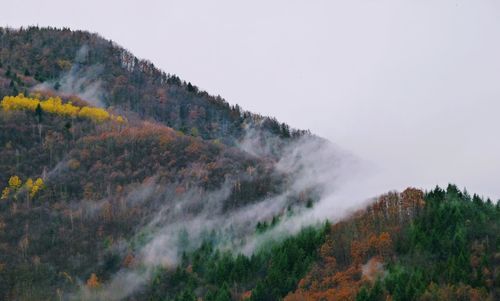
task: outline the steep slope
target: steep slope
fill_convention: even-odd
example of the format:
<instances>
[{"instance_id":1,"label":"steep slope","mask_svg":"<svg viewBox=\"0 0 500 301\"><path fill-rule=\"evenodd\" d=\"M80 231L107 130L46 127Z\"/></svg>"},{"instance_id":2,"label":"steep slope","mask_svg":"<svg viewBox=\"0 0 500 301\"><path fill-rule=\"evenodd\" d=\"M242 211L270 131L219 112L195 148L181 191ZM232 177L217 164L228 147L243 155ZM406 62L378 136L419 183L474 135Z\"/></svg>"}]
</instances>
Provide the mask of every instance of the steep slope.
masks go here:
<instances>
[{"instance_id":1,"label":"steep slope","mask_svg":"<svg viewBox=\"0 0 500 301\"><path fill-rule=\"evenodd\" d=\"M500 296L500 231L500 200L495 207L489 199L485 201L476 195L471 197L466 191L462 192L453 185L449 185L445 191L438 187L424 195L420 190L408 189L400 195L394 193L381 197L378 202L353 217L334 226L321 249L321 258L300 282L296 291L288 295L285 300L497 300Z\"/></svg>"},{"instance_id":2,"label":"steep slope","mask_svg":"<svg viewBox=\"0 0 500 301\"><path fill-rule=\"evenodd\" d=\"M323 300L399 300L497 300L500 296L500 202L495 205L476 196L471 197L450 184L445 191L438 187L425 194L419 190L410 187L402 193L393 192L380 197L367 207L356 212L351 216L333 225L327 224L322 228L305 230L296 236L256 253L252 257L236 256L214 250L208 242L193 253L186 254L179 268L175 270L160 269L151 281L147 290L133 299L170 300L195 300L198 296L206 300L279 300L283 298L288 301Z\"/></svg>"},{"instance_id":3,"label":"steep slope","mask_svg":"<svg viewBox=\"0 0 500 301\"><path fill-rule=\"evenodd\" d=\"M220 139L226 143L232 143L243 136L246 127L253 126L284 139L303 135L305 131L291 130L285 123L278 123L274 118L267 118L243 111L238 105L231 106L219 96L215 97L180 79L174 75L168 74L158 69L150 62L138 59L129 52L112 42L87 32L64 29L30 27L18 30L0 28L0 98L7 95L17 95L20 91L27 95L33 87L56 93L73 94L98 104L135 112L142 118L149 118L186 133L194 133L208 139Z\"/></svg>"},{"instance_id":4,"label":"steep slope","mask_svg":"<svg viewBox=\"0 0 500 301\"><path fill-rule=\"evenodd\" d=\"M128 240L157 218L165 219L157 228L169 226L183 219L206 212L213 216L235 211L285 191L287 175L275 169L272 161L250 155L236 148L219 143L185 135L160 124L140 121L119 121L120 116L104 120L100 117L105 110L85 106L80 107L52 99L41 101L21 96L3 98L0 114L0 159L2 200L0 204L2 253L0 260L2 267L3 291L12 298L50 299L54 292L46 289L56 285L60 289L77 283L64 284L64 277L85 279L90 272L101 271L99 277L105 277L120 267L120 262L127 253L140 251ZM291 196L281 206L268 214L280 214L281 207L291 206L300 200ZM31 179L40 179L41 183L35 192ZM17 279L19 275L25 275L26 280ZM175 207L175 212L162 212ZM36 269L26 268L35 265ZM172 260L178 255L174 252Z\"/></svg>"},{"instance_id":5,"label":"steep slope","mask_svg":"<svg viewBox=\"0 0 500 301\"><path fill-rule=\"evenodd\" d=\"M217 246L244 248L245 237L254 235L258 223L266 224L280 216L303 208L314 198L313 190L290 190L294 177L293 173L278 169L275 153L267 152L268 156L257 156L240 148L223 144L216 140L205 140L198 136L187 135L159 123L144 121L125 110L95 108L78 97L66 95L65 100L34 93L32 98L23 95L3 97L0 106L0 189L2 193L0 205L0 237L2 252L0 256L0 273L2 296L7 299L36 300L50 300L58 297L77 298L74 294L85 289L85 280L113 283L116 273L138 273L145 268L175 265L183 251L194 249L208 236L218 241ZM188 232L190 236L186 243L180 244L179 238ZM129 270L130 257L141 264ZM139 287L118 298L124 298L138 290L143 283L136 283ZM143 276L145 281L152 276L148 270ZM265 212L260 212L259 206L269 207ZM230 215L234 221L225 221ZM92 294L84 298L92 299Z\"/></svg>"},{"instance_id":6,"label":"steep slope","mask_svg":"<svg viewBox=\"0 0 500 301\"><path fill-rule=\"evenodd\" d=\"M149 252L160 253L157 258L162 264L174 265L183 250L197 247L208 230L220 238L220 245L243 244L245 236L254 234L256 223L265 224L285 212L311 204L315 197L311 188L288 191L293 182L293 174L276 168L282 152L290 143L306 135L305 131L292 130L273 119L244 112L237 106L232 107L220 97L213 97L173 75L166 74L113 43L88 32L31 27L18 30L0 28L0 95L3 99L3 108L0 113L0 184L2 191L0 234L3 252L0 258L4 296L9 299L54 299L57 294L67 297L80 289L87 278L97 273L100 282L112 281L113 274L122 269L121 261L132 256L147 266L158 266L160 262L147 262ZM95 106L107 108L104 114L122 115L127 122L112 120L94 120L64 111L71 101L80 110L96 110ZM65 108L51 111L48 105L10 108L5 101L36 103L48 99ZM258 211L257 205L271 204L273 208L257 218L242 215L247 212ZM177 236L188 230L192 243L179 247ZM223 218L231 215L242 217L226 223ZM196 226L201 218L205 225L203 229Z\"/></svg>"},{"instance_id":7,"label":"steep slope","mask_svg":"<svg viewBox=\"0 0 500 301\"><path fill-rule=\"evenodd\" d=\"M0 29L0 217L0 299L22 300L282 300L496 300L499 296L500 206L460 191L454 186L425 193L416 189L384 195L346 219L332 225L316 219L314 205L334 189L345 157L327 142L304 131L292 130L285 124L232 107L220 97L213 97L173 75L168 75L111 42L88 32L31 27L23 30ZM311 225L299 232L301 225Z\"/></svg>"}]
</instances>

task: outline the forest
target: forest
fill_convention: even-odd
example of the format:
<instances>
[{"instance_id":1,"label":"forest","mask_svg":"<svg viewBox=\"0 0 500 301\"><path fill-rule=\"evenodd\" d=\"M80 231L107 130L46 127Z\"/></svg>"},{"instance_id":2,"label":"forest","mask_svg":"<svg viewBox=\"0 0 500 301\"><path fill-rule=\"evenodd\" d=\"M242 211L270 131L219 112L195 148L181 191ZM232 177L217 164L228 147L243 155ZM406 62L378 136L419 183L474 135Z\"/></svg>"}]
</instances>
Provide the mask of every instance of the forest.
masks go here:
<instances>
[{"instance_id":1,"label":"forest","mask_svg":"<svg viewBox=\"0 0 500 301\"><path fill-rule=\"evenodd\" d=\"M411 187L402 193L391 193L380 197L370 206L353 214L350 218L335 224L327 223L321 227L305 229L297 235L287 239L249 257L232 255L214 250L209 241L192 253L184 254L182 264L174 271L158 270L144 296L152 300L196 300L202 286L205 300L438 300L497 300L500 292L499 274L500 257L498 251L500 240L498 236L500 205L460 190L455 185L450 185L444 190L438 187L426 193Z\"/></svg>"},{"instance_id":2,"label":"forest","mask_svg":"<svg viewBox=\"0 0 500 301\"><path fill-rule=\"evenodd\" d=\"M303 147L328 148L329 142L304 130L295 129L273 118L251 113L157 68L150 62L139 59L113 42L91 33L66 29L30 27L17 30L0 27L0 300L288 300L500 300L500 202L473 194L452 184L427 191L411 187L401 192L394 191L378 196L339 219L308 221L304 227L293 231L287 228L293 220L314 211L329 183L312 181L327 163L310 164L319 154ZM329 159L341 159L341 154L334 153Z\"/></svg>"},{"instance_id":3,"label":"forest","mask_svg":"<svg viewBox=\"0 0 500 301\"><path fill-rule=\"evenodd\" d=\"M97 35L82 31L73 31L66 29L30 27L17 30L0 27L0 68L2 75L0 79L0 97L22 94L27 95L34 88L75 98L88 88L95 89L96 84L104 93L94 93L104 105L137 113L140 117L161 122L168 126L186 133L194 132L206 139L219 139L225 143L233 143L244 134L245 124L252 124L282 138L298 137L307 133L307 131L291 129L286 123L280 123L275 119L254 114L243 110L237 105L231 106L220 96L212 96L188 82L181 80L178 76L161 71L148 61L139 59L128 51Z\"/></svg>"}]
</instances>

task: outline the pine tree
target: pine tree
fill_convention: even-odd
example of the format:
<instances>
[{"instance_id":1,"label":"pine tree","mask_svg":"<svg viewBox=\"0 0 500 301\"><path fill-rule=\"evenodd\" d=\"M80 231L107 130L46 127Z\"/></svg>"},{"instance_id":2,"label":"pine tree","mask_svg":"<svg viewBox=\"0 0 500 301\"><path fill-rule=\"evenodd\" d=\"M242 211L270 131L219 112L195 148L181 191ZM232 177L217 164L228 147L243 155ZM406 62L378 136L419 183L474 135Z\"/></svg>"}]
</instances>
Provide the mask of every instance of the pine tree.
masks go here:
<instances>
[{"instance_id":1,"label":"pine tree","mask_svg":"<svg viewBox=\"0 0 500 301\"><path fill-rule=\"evenodd\" d=\"M38 123L41 123L42 122L42 118L43 110L40 104L41 103L38 103L36 108L35 110L35 114L37 118Z\"/></svg>"},{"instance_id":2,"label":"pine tree","mask_svg":"<svg viewBox=\"0 0 500 301\"><path fill-rule=\"evenodd\" d=\"M358 293L356 297L356 301L368 301L370 300L370 296L368 291L366 287L364 286L363 286Z\"/></svg>"},{"instance_id":3,"label":"pine tree","mask_svg":"<svg viewBox=\"0 0 500 301\"><path fill-rule=\"evenodd\" d=\"M228 285L225 282L217 292L217 294L214 301L231 301L231 295L229 291Z\"/></svg>"}]
</instances>

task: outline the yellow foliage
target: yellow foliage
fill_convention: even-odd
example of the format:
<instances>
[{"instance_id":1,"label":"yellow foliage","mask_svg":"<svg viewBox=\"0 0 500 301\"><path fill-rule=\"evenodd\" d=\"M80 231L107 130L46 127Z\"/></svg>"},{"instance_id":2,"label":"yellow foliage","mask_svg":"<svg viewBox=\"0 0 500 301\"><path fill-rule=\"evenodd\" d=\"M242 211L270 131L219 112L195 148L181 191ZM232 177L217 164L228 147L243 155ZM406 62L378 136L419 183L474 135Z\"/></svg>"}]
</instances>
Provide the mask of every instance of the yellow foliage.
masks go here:
<instances>
[{"instance_id":1,"label":"yellow foliage","mask_svg":"<svg viewBox=\"0 0 500 301\"><path fill-rule=\"evenodd\" d=\"M77 117L90 119L97 122L112 121L120 123L126 122L122 116L114 116L104 109L95 107L85 106L81 107L73 105L71 102L63 103L60 97L51 97L46 100L40 100L36 98L25 97L22 93L17 96L5 96L0 104L4 111L19 110L28 110L35 111L38 105L40 105L41 109L45 112L61 116L77 118Z\"/></svg>"},{"instance_id":2,"label":"yellow foliage","mask_svg":"<svg viewBox=\"0 0 500 301\"><path fill-rule=\"evenodd\" d=\"M121 116L117 116L115 119L116 122L120 123L124 123L125 121L125 119Z\"/></svg>"},{"instance_id":3,"label":"yellow foliage","mask_svg":"<svg viewBox=\"0 0 500 301\"><path fill-rule=\"evenodd\" d=\"M10 191L10 188L9 187L5 187L2 192L2 194L0 198L1 199L7 199L9 195Z\"/></svg>"},{"instance_id":4,"label":"yellow foliage","mask_svg":"<svg viewBox=\"0 0 500 301\"><path fill-rule=\"evenodd\" d=\"M52 97L44 101L39 101L40 105L43 111L63 116L74 117L77 115L80 108L71 104L71 102L70 102L63 104L61 99L59 98L52 98ZM35 101L38 101L36 98Z\"/></svg>"},{"instance_id":5,"label":"yellow foliage","mask_svg":"<svg viewBox=\"0 0 500 301\"><path fill-rule=\"evenodd\" d=\"M37 186L41 188L43 188L44 183L42 179L41 178L37 178L37 180L35 182L35 186Z\"/></svg>"},{"instance_id":6,"label":"yellow foliage","mask_svg":"<svg viewBox=\"0 0 500 301\"><path fill-rule=\"evenodd\" d=\"M110 119L110 114L105 110L100 108L88 107L82 107L80 111L78 112L78 116L84 118L88 118L97 121L101 122L106 121Z\"/></svg>"},{"instance_id":7,"label":"yellow foliage","mask_svg":"<svg viewBox=\"0 0 500 301\"><path fill-rule=\"evenodd\" d=\"M39 190L40 188L38 186L34 186L31 191L29 195L31 197L29 198L33 198Z\"/></svg>"},{"instance_id":8,"label":"yellow foliage","mask_svg":"<svg viewBox=\"0 0 500 301\"><path fill-rule=\"evenodd\" d=\"M75 159L72 159L68 161L68 165L71 170L76 170L80 167L80 163L79 161Z\"/></svg>"},{"instance_id":9,"label":"yellow foliage","mask_svg":"<svg viewBox=\"0 0 500 301\"><path fill-rule=\"evenodd\" d=\"M30 193L29 195L32 199L37 193L37 192L41 190L44 186L43 180L40 178L39 178L32 184L31 188L29 188ZM31 180L30 178L29 180Z\"/></svg>"},{"instance_id":10,"label":"yellow foliage","mask_svg":"<svg viewBox=\"0 0 500 301\"><path fill-rule=\"evenodd\" d=\"M31 191L31 190L33 186L33 180L30 178L28 178L25 183L25 186L27 190Z\"/></svg>"},{"instance_id":11,"label":"yellow foliage","mask_svg":"<svg viewBox=\"0 0 500 301\"><path fill-rule=\"evenodd\" d=\"M34 111L39 103L40 102L33 99L26 98L21 94L15 97L6 96L2 101L0 105L1 105L4 111L17 110L26 109Z\"/></svg>"},{"instance_id":12,"label":"yellow foliage","mask_svg":"<svg viewBox=\"0 0 500 301\"><path fill-rule=\"evenodd\" d=\"M62 59L60 59L56 61L57 65L62 69L64 70L68 70L70 69L72 65L70 61Z\"/></svg>"},{"instance_id":13,"label":"yellow foliage","mask_svg":"<svg viewBox=\"0 0 500 301\"><path fill-rule=\"evenodd\" d=\"M14 190L16 190L20 187L22 183L21 179L17 176L11 176L8 183L9 183L9 187Z\"/></svg>"},{"instance_id":14,"label":"yellow foliage","mask_svg":"<svg viewBox=\"0 0 500 301\"><path fill-rule=\"evenodd\" d=\"M44 183L42 179L38 178L34 181L29 177L24 184L23 189L29 193L29 197L32 198L42 189L44 188ZM21 187L22 183L21 179L17 176L11 176L8 182L9 186L4 188L0 199L7 199L11 191L17 191Z\"/></svg>"}]
</instances>

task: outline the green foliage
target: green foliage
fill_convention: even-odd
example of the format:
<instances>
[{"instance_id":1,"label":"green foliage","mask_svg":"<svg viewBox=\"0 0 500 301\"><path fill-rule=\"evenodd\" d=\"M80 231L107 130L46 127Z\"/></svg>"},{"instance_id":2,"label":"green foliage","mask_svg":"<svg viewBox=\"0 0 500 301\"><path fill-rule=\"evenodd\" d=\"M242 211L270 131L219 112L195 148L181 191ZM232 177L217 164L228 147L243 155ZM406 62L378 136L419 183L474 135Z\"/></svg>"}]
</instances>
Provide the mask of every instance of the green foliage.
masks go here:
<instances>
[{"instance_id":1,"label":"green foliage","mask_svg":"<svg viewBox=\"0 0 500 301\"><path fill-rule=\"evenodd\" d=\"M207 301L232 300L232 294L240 294L248 290L252 290L252 300L279 300L296 287L298 281L308 269L310 265L317 257L317 250L323 242L327 227L321 229L307 228L295 236L285 239L259 251L249 257L240 254L234 255L229 252L222 252L214 248L211 242L205 242L195 251L184 256L182 264L175 272L164 270L159 271L144 294L146 296L156 296L151 300L161 300L160 296L167 296L175 300L181 297L186 287L203 287L206 292L203 296Z\"/></svg>"},{"instance_id":2,"label":"green foliage","mask_svg":"<svg viewBox=\"0 0 500 301\"><path fill-rule=\"evenodd\" d=\"M0 113L0 183L6 183L11 175L18 175L23 179L47 176L46 188L37 193L37 202L29 208L12 201L14 194L9 188L0 204L0 300L49 300L66 299L88 275L97 274L104 284L118 271L124 268L122 254L114 250L124 242L132 250L137 250L151 239L153 230L136 231L156 213L166 193L162 188L176 185L175 193L182 194L187 187L200 187L200 194L220 188L225 181L234 185L222 207L227 211L281 192L287 177L269 167L269 158L256 158L231 147L251 128L260 131L255 143L277 140L269 157L278 157L288 142L309 132L294 130L277 120L243 111L239 106L231 106L219 96L212 96L175 76L159 70L150 62L138 59L126 50L91 33L64 29L30 27L22 30L0 29L0 82L0 98L26 91L47 80L55 83L55 91L59 88L59 80L75 60L75 54L86 44L89 49L86 59L77 63L83 72L98 64L103 66L100 80L106 89L106 105L138 117L137 123L125 127L92 123L85 118L63 118L37 102L27 111L10 110ZM356 300L383 300L390 295L395 300L470 300L472 295L493 300L499 296L500 201L495 204L451 185L445 190L438 188L426 193L424 210L414 212L416 217L409 226L403 225L402 234L393 237L396 248L391 261L386 263L384 277L361 289ZM195 251L187 231L180 231L178 239L182 261L178 268L157 267L148 286L131 298L138 300L196 300L199 296L208 301L238 300L243 294L253 300L279 300L298 287L297 283L317 260L318 250L326 237L326 229L308 228L296 235L266 246L250 256L218 250L211 236ZM334 252L339 265L348 265L353 236L339 235L333 243L345 247ZM261 221L256 228L256 236L280 222L277 215L270 221ZM141 202L129 201L129 194L134 191L151 191ZM384 220L375 220L372 227L383 227ZM164 125L141 122L140 117L146 120L155 120ZM313 199L306 196L306 207L313 206ZM83 116L95 116L96 112L85 110ZM180 130L188 135L180 135L174 130Z\"/></svg>"},{"instance_id":3,"label":"green foliage","mask_svg":"<svg viewBox=\"0 0 500 301\"><path fill-rule=\"evenodd\" d=\"M13 207L15 192L10 191L0 203L0 240L5 243L0 262L0 299L14 292L19 263L31 261L38 256L49 268L50 273L45 288L45 297L31 299L22 294L23 290L16 290L16 298L30 300L57 299L56 288L66 294L77 289L77 279L87 279L91 273L97 273L104 284L122 267L123 258L115 254L117 242L126 241L131 250L137 250L151 239L150 229L140 227L156 214L166 195L164 188L176 185L199 187L204 191L219 189L225 180L234 181L251 165L254 169L254 176L245 177L244 189L230 199L238 201L231 206L242 206L258 199L255 194L273 194L260 184L271 177L280 178L272 169L264 168L261 160L225 146L178 134L167 127L147 124L138 126L115 127L95 123L87 119L75 119L70 121L64 117L38 110L43 118L38 118L36 104L33 111L0 111L0 171L0 193L13 173L24 180L30 177L43 177L44 173L54 171L44 184L46 188L39 191L30 209L21 201ZM249 259L240 255L235 262L235 267L230 278L241 282ZM140 203L134 204L127 199L128 193L158 187ZM189 234L182 230L178 237L182 252L191 248ZM32 262L31 269L21 270L28 280L26 286L37 287L38 277L27 277L37 269ZM218 263L218 269L210 274L211 279L224 279L225 265ZM29 245L24 255L20 256L19 245L25 236L29 238ZM193 165L207 173L202 178L189 171ZM279 180L268 181L274 183L271 189L278 191L277 186L281 185ZM198 194L200 204L204 200L204 194ZM188 282L188 289L196 290Z\"/></svg>"},{"instance_id":4,"label":"green foliage","mask_svg":"<svg viewBox=\"0 0 500 301\"><path fill-rule=\"evenodd\" d=\"M364 288L359 292L357 300L369 300L375 290L381 290L392 296L394 301L403 300L419 300L420 296L427 295L446 294L450 296L457 294L465 294L467 300L473 295L481 295L485 291L494 292L493 287L495 265L494 260L500 246L500 213L491 202L484 202L479 196L475 195L471 198L466 191L462 192L454 185L449 185L445 191L438 187L425 195L426 204L423 211L406 230L403 240L398 243L398 258L388 266L387 275L370 289Z\"/></svg>"}]
</instances>

